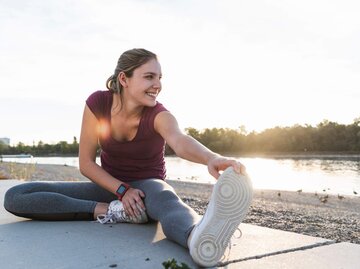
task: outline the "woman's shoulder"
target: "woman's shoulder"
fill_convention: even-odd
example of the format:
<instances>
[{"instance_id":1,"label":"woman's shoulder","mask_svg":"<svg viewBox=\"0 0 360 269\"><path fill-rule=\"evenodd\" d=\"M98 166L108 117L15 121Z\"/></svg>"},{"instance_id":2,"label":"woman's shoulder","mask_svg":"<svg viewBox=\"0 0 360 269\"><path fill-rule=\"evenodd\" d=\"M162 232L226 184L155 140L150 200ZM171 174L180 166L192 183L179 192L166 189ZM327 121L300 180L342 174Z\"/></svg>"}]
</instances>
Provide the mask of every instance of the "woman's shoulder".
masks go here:
<instances>
[{"instance_id":1,"label":"woman's shoulder","mask_svg":"<svg viewBox=\"0 0 360 269\"><path fill-rule=\"evenodd\" d=\"M168 111L168 110L162 103L158 102L157 103L152 109L156 114L163 111Z\"/></svg>"},{"instance_id":2,"label":"woman's shoulder","mask_svg":"<svg viewBox=\"0 0 360 269\"><path fill-rule=\"evenodd\" d=\"M112 93L108 90L104 91L105 90L100 90L96 91L92 93L88 96L87 101L98 101L103 99L107 99L111 97L112 97Z\"/></svg>"},{"instance_id":3,"label":"woman's shoulder","mask_svg":"<svg viewBox=\"0 0 360 269\"><path fill-rule=\"evenodd\" d=\"M153 121L154 119L159 113L164 111L169 112L169 110L161 103L157 102L157 104L156 105L152 107L148 107L146 108L145 117L146 118L149 120Z\"/></svg>"},{"instance_id":4,"label":"woman's shoulder","mask_svg":"<svg viewBox=\"0 0 360 269\"><path fill-rule=\"evenodd\" d=\"M106 109L109 105L109 104L112 100L112 93L109 91L103 91L99 90L94 92L87 98L86 103L87 105L90 109L97 117L101 116L105 116L103 115L106 114Z\"/></svg>"},{"instance_id":5,"label":"woman's shoulder","mask_svg":"<svg viewBox=\"0 0 360 269\"><path fill-rule=\"evenodd\" d=\"M147 130L154 131L154 122L156 117L159 113L164 111L168 111L163 104L162 104L158 102L157 103L155 106L151 107L146 107L145 113L143 115L141 123L145 125Z\"/></svg>"}]
</instances>

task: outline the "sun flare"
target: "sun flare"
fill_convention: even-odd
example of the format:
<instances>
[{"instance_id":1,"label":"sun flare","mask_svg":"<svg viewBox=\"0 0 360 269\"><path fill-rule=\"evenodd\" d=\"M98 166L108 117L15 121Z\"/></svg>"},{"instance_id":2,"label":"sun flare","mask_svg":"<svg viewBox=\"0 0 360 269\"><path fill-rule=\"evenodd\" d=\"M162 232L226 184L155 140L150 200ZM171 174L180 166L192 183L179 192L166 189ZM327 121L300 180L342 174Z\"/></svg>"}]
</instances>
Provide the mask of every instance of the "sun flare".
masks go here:
<instances>
[{"instance_id":1,"label":"sun flare","mask_svg":"<svg viewBox=\"0 0 360 269\"><path fill-rule=\"evenodd\" d=\"M100 120L98 127L98 133L99 137L108 137L110 134L110 127L109 123L103 120Z\"/></svg>"}]
</instances>

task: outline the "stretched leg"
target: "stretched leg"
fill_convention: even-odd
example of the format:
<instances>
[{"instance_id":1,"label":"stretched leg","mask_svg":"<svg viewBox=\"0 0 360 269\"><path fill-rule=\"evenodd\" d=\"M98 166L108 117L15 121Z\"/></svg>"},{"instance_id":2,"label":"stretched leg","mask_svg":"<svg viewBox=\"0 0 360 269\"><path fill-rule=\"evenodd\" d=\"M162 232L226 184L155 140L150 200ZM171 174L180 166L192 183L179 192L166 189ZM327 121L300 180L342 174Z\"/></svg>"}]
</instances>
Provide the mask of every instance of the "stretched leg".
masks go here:
<instances>
[{"instance_id":1,"label":"stretched leg","mask_svg":"<svg viewBox=\"0 0 360 269\"><path fill-rule=\"evenodd\" d=\"M131 185L136 188L141 189L146 195L144 200L147 214L151 219L159 221L161 223L163 231L167 238L174 241L187 248L187 240L190 233L195 224L199 221L200 217L196 212L182 201L177 195L172 187L162 180L156 179L150 179L146 180L131 182Z\"/></svg>"},{"instance_id":2,"label":"stretched leg","mask_svg":"<svg viewBox=\"0 0 360 269\"><path fill-rule=\"evenodd\" d=\"M86 220L93 219L94 210L98 202L103 202L108 203L116 198L116 196L100 187L94 183L90 182L31 182L14 186L5 193L4 206L6 210L18 216L23 217L41 220Z\"/></svg>"},{"instance_id":3,"label":"stretched leg","mask_svg":"<svg viewBox=\"0 0 360 269\"><path fill-rule=\"evenodd\" d=\"M216 265L223 255L231 237L241 222L245 217L249 209L252 198L252 185L250 179L246 176L237 174L231 166L224 171L215 184L207 209L201 221L193 229L189 237L189 246L190 254L195 262L199 265L206 267L211 267Z\"/></svg>"}]
</instances>

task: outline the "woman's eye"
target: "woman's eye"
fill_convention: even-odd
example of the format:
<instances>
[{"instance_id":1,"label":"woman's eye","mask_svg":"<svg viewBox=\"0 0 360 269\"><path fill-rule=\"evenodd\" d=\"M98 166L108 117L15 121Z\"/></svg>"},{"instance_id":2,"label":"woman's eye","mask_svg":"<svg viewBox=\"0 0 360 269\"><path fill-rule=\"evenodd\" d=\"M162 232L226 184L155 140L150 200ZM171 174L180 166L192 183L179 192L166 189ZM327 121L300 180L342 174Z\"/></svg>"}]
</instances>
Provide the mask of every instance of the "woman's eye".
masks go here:
<instances>
[{"instance_id":1,"label":"woman's eye","mask_svg":"<svg viewBox=\"0 0 360 269\"><path fill-rule=\"evenodd\" d=\"M149 79L153 79L153 75L147 75L146 78Z\"/></svg>"}]
</instances>

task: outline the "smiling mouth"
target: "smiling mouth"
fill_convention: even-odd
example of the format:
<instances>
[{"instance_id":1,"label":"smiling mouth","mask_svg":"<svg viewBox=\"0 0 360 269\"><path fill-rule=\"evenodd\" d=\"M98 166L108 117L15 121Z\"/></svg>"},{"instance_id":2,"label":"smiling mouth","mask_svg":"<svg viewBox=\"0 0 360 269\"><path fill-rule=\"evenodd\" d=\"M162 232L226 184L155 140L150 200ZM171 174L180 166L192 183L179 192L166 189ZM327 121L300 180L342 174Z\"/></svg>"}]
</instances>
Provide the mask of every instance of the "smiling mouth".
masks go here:
<instances>
[{"instance_id":1,"label":"smiling mouth","mask_svg":"<svg viewBox=\"0 0 360 269\"><path fill-rule=\"evenodd\" d=\"M155 93L147 92L146 94L152 97L156 98L158 94L159 93Z\"/></svg>"}]
</instances>

